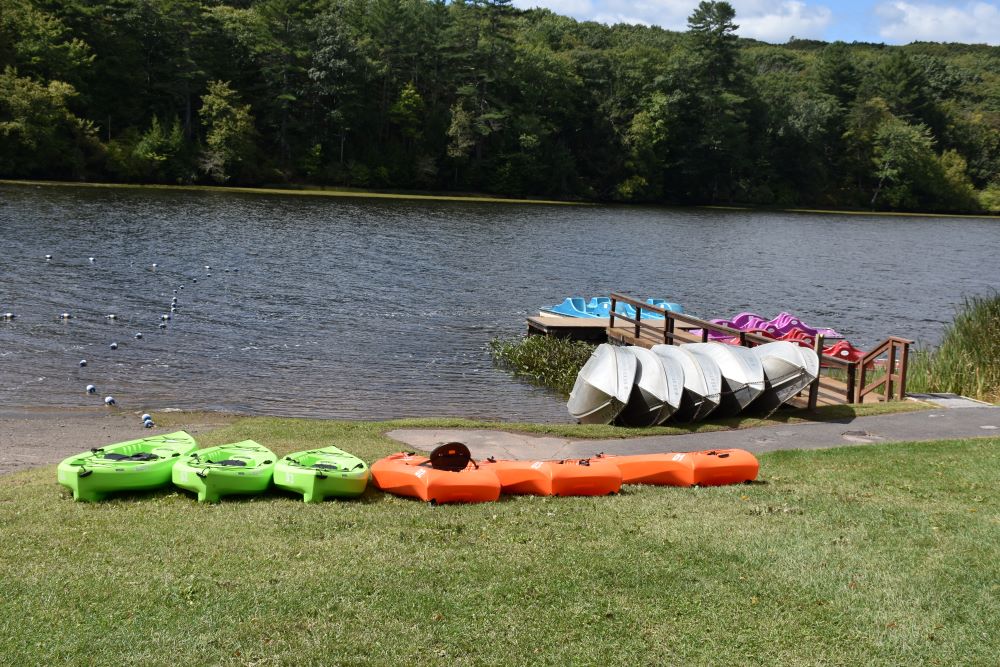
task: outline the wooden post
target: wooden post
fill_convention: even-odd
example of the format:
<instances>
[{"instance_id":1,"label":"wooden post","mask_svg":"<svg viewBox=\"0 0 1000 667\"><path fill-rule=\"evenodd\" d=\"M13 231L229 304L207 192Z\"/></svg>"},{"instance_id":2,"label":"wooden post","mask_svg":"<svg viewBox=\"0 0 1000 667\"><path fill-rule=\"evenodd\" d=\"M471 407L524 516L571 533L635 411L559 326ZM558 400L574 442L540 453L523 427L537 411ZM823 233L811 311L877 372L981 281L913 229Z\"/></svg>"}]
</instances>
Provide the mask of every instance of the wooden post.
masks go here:
<instances>
[{"instance_id":1,"label":"wooden post","mask_svg":"<svg viewBox=\"0 0 1000 667\"><path fill-rule=\"evenodd\" d=\"M614 325L615 312L616 308L617 301L614 295L611 296L609 319L609 329L613 329Z\"/></svg>"},{"instance_id":2,"label":"wooden post","mask_svg":"<svg viewBox=\"0 0 1000 667\"><path fill-rule=\"evenodd\" d=\"M887 360L887 371L885 393L884 392L885 402L893 401L893 379L895 374L896 358L896 345L895 341L890 341Z\"/></svg>"},{"instance_id":3,"label":"wooden post","mask_svg":"<svg viewBox=\"0 0 1000 667\"><path fill-rule=\"evenodd\" d=\"M847 370L847 400L848 404L852 404L856 402L855 398L857 390L856 382L857 380L857 372L858 362L851 362Z\"/></svg>"},{"instance_id":4,"label":"wooden post","mask_svg":"<svg viewBox=\"0 0 1000 667\"><path fill-rule=\"evenodd\" d=\"M635 309L636 313L636 317L634 325L634 333L637 343L640 336L640 325L642 313L642 307L636 304Z\"/></svg>"},{"instance_id":5,"label":"wooden post","mask_svg":"<svg viewBox=\"0 0 1000 667\"><path fill-rule=\"evenodd\" d=\"M907 375L909 341L902 343L902 351L900 363L899 396L899 400L905 400L906 379Z\"/></svg>"},{"instance_id":6,"label":"wooden post","mask_svg":"<svg viewBox=\"0 0 1000 667\"><path fill-rule=\"evenodd\" d=\"M818 401L818 395L820 383L820 377L822 372L820 367L817 372L817 376L810 385L808 401L808 408L812 410L816 409ZM819 334L814 341L814 348L820 360L822 364L822 345L823 337Z\"/></svg>"},{"instance_id":7,"label":"wooden post","mask_svg":"<svg viewBox=\"0 0 1000 667\"><path fill-rule=\"evenodd\" d=\"M675 321L672 312L667 311L666 316L666 321L664 331L664 343L669 344L674 344L674 337Z\"/></svg>"}]
</instances>

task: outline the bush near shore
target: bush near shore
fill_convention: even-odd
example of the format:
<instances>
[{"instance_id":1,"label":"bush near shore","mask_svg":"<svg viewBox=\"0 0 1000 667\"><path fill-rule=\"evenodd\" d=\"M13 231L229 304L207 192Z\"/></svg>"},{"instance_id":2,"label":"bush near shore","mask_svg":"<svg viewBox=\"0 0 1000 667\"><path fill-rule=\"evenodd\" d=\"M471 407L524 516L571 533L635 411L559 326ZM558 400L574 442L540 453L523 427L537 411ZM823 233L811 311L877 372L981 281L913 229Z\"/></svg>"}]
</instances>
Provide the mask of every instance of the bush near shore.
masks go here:
<instances>
[{"instance_id":1,"label":"bush near shore","mask_svg":"<svg viewBox=\"0 0 1000 667\"><path fill-rule=\"evenodd\" d=\"M564 338L536 335L520 338L498 338L491 341L489 348L495 363L511 371L515 376L527 379L535 384L550 388L565 396L569 395L579 371L597 347L593 344Z\"/></svg>"}]
</instances>

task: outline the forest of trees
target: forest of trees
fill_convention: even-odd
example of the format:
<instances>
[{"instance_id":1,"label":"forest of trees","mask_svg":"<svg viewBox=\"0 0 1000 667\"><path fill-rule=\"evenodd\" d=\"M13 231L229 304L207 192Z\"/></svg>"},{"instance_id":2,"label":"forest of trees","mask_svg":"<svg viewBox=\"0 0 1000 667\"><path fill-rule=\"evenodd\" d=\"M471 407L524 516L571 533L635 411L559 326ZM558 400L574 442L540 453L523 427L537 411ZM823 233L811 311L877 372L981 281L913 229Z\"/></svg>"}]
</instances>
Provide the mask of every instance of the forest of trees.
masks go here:
<instances>
[{"instance_id":1,"label":"forest of trees","mask_svg":"<svg viewBox=\"0 0 1000 667\"><path fill-rule=\"evenodd\" d=\"M736 37L738 18L726 2L701 2L683 34L652 27L581 22L543 10L519 10L501 0L0 0L0 177L166 183L270 184L304 183L392 189L441 190L631 202L732 203L942 211L1000 211L1000 46L922 43L899 47L795 40L777 46Z\"/></svg>"}]
</instances>

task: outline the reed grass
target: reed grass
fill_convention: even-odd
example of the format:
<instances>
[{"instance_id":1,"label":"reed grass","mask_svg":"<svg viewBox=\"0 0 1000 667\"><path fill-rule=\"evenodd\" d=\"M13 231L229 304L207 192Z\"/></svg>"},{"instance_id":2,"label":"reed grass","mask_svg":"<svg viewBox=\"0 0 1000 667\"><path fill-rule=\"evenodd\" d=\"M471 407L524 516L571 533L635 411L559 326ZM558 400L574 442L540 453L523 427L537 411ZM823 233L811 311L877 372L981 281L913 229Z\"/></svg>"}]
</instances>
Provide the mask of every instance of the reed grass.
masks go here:
<instances>
[{"instance_id":1,"label":"reed grass","mask_svg":"<svg viewBox=\"0 0 1000 667\"><path fill-rule=\"evenodd\" d=\"M1000 302L1000 293L985 297L972 297L967 299L946 331L941 344L935 349L919 349L911 357L907 378L907 389L914 392L950 392L989 402L1000 402Z\"/></svg>"},{"instance_id":2,"label":"reed grass","mask_svg":"<svg viewBox=\"0 0 1000 667\"><path fill-rule=\"evenodd\" d=\"M577 374L595 350L596 346L586 342L548 336L533 335L520 338L494 338L489 345L490 352L496 364L509 370L516 376L530 381L535 384L553 389L563 395L568 396L574 384Z\"/></svg>"}]
</instances>

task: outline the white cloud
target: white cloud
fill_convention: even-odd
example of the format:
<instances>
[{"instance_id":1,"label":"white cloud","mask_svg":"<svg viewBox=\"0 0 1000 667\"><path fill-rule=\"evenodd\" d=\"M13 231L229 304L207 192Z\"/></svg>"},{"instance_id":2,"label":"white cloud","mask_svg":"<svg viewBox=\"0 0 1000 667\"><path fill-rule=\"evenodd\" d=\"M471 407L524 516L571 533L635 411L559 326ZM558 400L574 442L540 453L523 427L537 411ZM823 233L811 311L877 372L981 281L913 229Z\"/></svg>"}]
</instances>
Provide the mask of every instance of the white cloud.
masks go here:
<instances>
[{"instance_id":1,"label":"white cloud","mask_svg":"<svg viewBox=\"0 0 1000 667\"><path fill-rule=\"evenodd\" d=\"M555 12L583 20L593 20L608 24L623 23L655 25L672 30L683 31L687 30L687 19L697 6L697 0L516 0L515 4L522 8L544 6ZM821 37L833 18L829 7L809 3L802 0L730 0L737 12L736 21L739 35L769 41L785 42L790 37Z\"/></svg>"},{"instance_id":2,"label":"white cloud","mask_svg":"<svg viewBox=\"0 0 1000 667\"><path fill-rule=\"evenodd\" d=\"M789 0L778 3L753 1L747 2L733 2L737 14L738 32L741 36L754 38L770 42L784 42L793 36L801 38L821 38L831 22L833 14L829 8L821 5L809 6L803 1Z\"/></svg>"},{"instance_id":3,"label":"white cloud","mask_svg":"<svg viewBox=\"0 0 1000 667\"><path fill-rule=\"evenodd\" d=\"M585 19L593 15L595 11L593 3L589 0L516 0L512 3L517 7L523 9L528 9L538 7L543 7L549 9L555 13L580 19Z\"/></svg>"},{"instance_id":4,"label":"white cloud","mask_svg":"<svg viewBox=\"0 0 1000 667\"><path fill-rule=\"evenodd\" d=\"M897 42L925 41L1000 44L1000 5L990 2L977 1L951 6L895 0L876 6L876 13L882 22L879 33L886 41Z\"/></svg>"}]
</instances>

